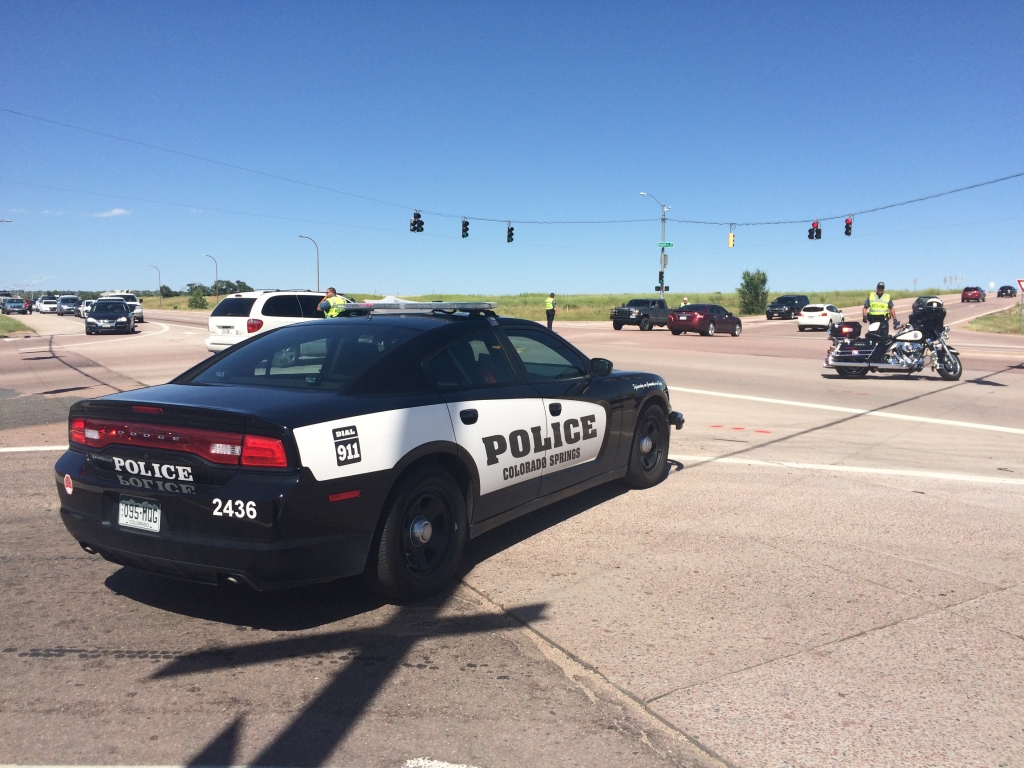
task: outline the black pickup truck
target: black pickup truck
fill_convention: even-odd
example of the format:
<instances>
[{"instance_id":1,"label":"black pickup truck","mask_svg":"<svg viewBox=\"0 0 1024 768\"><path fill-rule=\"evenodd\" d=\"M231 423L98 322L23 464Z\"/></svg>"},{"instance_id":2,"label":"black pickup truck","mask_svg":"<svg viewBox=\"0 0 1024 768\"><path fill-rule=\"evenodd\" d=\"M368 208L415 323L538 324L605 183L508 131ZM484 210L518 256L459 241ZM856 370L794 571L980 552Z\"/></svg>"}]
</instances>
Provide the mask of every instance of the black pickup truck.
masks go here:
<instances>
[{"instance_id":1,"label":"black pickup truck","mask_svg":"<svg viewBox=\"0 0 1024 768\"><path fill-rule=\"evenodd\" d=\"M624 325L635 325L644 331L648 331L657 326L667 326L668 321L669 309L663 299L631 299L625 305L611 309L610 317L614 330L621 330Z\"/></svg>"}]
</instances>

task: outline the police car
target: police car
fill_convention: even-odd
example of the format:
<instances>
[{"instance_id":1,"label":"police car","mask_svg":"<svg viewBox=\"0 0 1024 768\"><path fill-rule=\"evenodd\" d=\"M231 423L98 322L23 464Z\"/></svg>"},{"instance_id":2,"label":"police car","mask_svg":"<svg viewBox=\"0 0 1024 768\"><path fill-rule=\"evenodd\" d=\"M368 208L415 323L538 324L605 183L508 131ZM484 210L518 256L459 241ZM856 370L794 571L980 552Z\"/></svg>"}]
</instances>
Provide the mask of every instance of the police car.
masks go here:
<instances>
[{"instance_id":1,"label":"police car","mask_svg":"<svg viewBox=\"0 0 1024 768\"><path fill-rule=\"evenodd\" d=\"M610 360L591 359L537 323L495 316L495 304L397 303L355 309L352 316L290 325L244 340L187 371L168 384L77 402L69 413L69 448L55 465L62 522L84 549L116 563L190 580L241 583L263 590L362 574L373 587L393 601L415 599L442 588L454 574L467 539L548 504L608 481L623 479L635 488L651 487L666 478L670 427L682 428L683 415L671 410L666 382L654 374L613 371Z\"/></svg>"}]
</instances>

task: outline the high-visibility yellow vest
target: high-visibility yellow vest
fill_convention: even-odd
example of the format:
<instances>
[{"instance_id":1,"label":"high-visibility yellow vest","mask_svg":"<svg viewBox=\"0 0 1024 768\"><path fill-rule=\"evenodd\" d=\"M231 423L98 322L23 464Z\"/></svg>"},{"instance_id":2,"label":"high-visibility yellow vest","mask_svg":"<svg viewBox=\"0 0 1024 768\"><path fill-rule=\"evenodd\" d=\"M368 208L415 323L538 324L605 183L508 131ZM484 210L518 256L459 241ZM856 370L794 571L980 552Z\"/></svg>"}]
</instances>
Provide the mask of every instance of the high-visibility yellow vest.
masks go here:
<instances>
[{"instance_id":1,"label":"high-visibility yellow vest","mask_svg":"<svg viewBox=\"0 0 1024 768\"><path fill-rule=\"evenodd\" d=\"M340 316L344 308L346 302L339 296L335 295L325 300L331 305L325 313L325 318L332 318Z\"/></svg>"},{"instance_id":2,"label":"high-visibility yellow vest","mask_svg":"<svg viewBox=\"0 0 1024 768\"><path fill-rule=\"evenodd\" d=\"M889 312L890 296L887 292L878 298L877 293L871 293L869 296L869 307L868 314L875 316L888 316Z\"/></svg>"},{"instance_id":3,"label":"high-visibility yellow vest","mask_svg":"<svg viewBox=\"0 0 1024 768\"><path fill-rule=\"evenodd\" d=\"M545 309L549 311L555 309L555 300L549 296L545 301Z\"/></svg>"}]
</instances>

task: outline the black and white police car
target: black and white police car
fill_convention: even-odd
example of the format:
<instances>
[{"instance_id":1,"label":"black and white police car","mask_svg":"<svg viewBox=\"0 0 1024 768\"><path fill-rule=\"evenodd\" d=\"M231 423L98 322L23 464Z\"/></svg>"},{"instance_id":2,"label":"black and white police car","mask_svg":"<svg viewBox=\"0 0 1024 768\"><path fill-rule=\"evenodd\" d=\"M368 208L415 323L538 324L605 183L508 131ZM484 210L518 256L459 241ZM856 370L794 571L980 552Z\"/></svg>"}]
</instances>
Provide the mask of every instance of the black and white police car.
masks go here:
<instances>
[{"instance_id":1,"label":"black and white police car","mask_svg":"<svg viewBox=\"0 0 1024 768\"><path fill-rule=\"evenodd\" d=\"M414 599L440 589L453 575L468 537L601 483L623 479L635 488L651 487L666 478L670 426L682 428L683 415L671 410L666 382L654 374L612 371L611 361L589 358L537 323L495 316L493 304L405 304L364 306L362 315L290 325L240 342L163 385L77 402L69 414L69 448L55 465L61 518L81 547L119 564L206 583L245 582L260 590L363 574L374 588L395 601Z\"/></svg>"}]
</instances>

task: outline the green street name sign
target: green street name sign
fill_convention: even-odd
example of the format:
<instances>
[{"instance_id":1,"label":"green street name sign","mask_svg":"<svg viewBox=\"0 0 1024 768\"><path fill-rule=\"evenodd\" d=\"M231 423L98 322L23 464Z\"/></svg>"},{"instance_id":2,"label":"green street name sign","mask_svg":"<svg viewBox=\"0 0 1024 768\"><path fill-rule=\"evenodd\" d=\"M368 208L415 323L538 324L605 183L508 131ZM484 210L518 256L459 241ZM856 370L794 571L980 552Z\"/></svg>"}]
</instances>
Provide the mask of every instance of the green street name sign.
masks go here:
<instances>
[{"instance_id":1,"label":"green street name sign","mask_svg":"<svg viewBox=\"0 0 1024 768\"><path fill-rule=\"evenodd\" d=\"M662 242L657 244L658 247L663 248L668 248L673 247L673 243L667 242Z\"/></svg>"}]
</instances>

